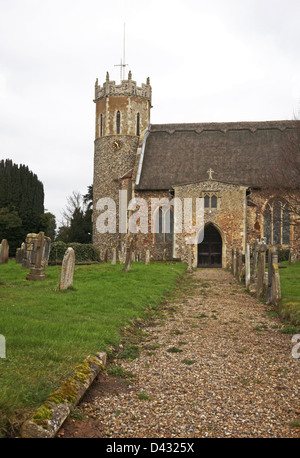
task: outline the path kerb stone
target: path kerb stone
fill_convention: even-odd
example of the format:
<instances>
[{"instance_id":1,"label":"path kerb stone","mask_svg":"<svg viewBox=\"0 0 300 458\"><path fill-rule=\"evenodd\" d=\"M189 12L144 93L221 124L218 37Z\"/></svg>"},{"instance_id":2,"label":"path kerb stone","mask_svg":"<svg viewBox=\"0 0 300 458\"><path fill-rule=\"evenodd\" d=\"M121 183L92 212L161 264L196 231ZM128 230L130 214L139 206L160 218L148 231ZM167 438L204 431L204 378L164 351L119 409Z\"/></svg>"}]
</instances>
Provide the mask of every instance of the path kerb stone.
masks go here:
<instances>
[{"instance_id":1,"label":"path kerb stone","mask_svg":"<svg viewBox=\"0 0 300 458\"><path fill-rule=\"evenodd\" d=\"M88 356L81 365L77 366L73 377L62 383L61 388L53 392L45 403L35 412L31 418L23 423L21 430L21 438L51 438L55 437L60 428L72 410L79 402L98 374L105 369L107 357L106 352L101 352L94 356ZM68 387L69 392L64 401L56 402L59 397L63 398L63 393L66 392L66 387ZM72 394L72 400L70 400L70 391Z\"/></svg>"}]
</instances>

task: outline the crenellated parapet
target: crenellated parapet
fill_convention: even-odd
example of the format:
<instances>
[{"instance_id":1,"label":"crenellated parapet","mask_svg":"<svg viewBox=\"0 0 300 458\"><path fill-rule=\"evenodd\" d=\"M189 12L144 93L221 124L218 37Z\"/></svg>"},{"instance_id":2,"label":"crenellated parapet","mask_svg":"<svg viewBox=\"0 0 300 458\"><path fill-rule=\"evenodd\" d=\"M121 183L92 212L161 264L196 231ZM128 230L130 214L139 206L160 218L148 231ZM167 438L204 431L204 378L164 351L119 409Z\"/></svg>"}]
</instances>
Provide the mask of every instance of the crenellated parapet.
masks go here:
<instances>
[{"instance_id":1,"label":"crenellated parapet","mask_svg":"<svg viewBox=\"0 0 300 458\"><path fill-rule=\"evenodd\" d=\"M152 90L150 84L150 80L148 77L145 85L143 82L140 88L134 80L133 82L131 72L129 72L127 80L122 80L120 85L115 83L117 82L109 80L109 74L106 75L106 80L102 86L98 84L98 79L96 80L95 87L95 102L100 99L105 97L114 96L130 96L141 97L147 99L151 103Z\"/></svg>"}]
</instances>

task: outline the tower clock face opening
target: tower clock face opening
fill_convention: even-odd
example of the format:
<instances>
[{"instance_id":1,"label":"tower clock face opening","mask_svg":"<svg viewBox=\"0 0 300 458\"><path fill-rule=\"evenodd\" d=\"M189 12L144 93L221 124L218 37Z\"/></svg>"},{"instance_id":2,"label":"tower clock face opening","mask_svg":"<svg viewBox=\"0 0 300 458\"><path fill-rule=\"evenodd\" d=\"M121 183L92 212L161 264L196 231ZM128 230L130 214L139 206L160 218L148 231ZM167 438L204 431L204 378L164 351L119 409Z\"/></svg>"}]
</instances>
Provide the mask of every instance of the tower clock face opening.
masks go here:
<instances>
[{"instance_id":1,"label":"tower clock face opening","mask_svg":"<svg viewBox=\"0 0 300 458\"><path fill-rule=\"evenodd\" d=\"M119 150L121 147L122 146L122 142L119 140L115 140L112 145L114 150Z\"/></svg>"}]
</instances>

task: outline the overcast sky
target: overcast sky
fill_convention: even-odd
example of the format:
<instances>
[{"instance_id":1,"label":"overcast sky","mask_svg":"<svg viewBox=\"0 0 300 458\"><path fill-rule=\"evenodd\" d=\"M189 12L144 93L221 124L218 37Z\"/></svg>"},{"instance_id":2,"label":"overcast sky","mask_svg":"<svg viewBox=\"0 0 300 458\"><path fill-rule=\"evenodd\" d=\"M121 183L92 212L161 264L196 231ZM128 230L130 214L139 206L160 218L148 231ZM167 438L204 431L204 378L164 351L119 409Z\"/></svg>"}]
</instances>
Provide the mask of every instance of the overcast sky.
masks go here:
<instances>
[{"instance_id":1,"label":"overcast sky","mask_svg":"<svg viewBox=\"0 0 300 458\"><path fill-rule=\"evenodd\" d=\"M115 65L120 63L123 51L123 31L125 22L126 76L131 69L133 79L141 86L149 75L152 88L152 123L250 121L282 120L300 116L300 0L73 0L0 0L0 135L1 159L12 159L14 163L27 165L44 184L46 209L56 215L58 225L68 196L75 190L85 194L93 179L94 119L95 115L94 86L96 78L103 84L108 70L111 79L119 83L121 71Z\"/></svg>"}]
</instances>

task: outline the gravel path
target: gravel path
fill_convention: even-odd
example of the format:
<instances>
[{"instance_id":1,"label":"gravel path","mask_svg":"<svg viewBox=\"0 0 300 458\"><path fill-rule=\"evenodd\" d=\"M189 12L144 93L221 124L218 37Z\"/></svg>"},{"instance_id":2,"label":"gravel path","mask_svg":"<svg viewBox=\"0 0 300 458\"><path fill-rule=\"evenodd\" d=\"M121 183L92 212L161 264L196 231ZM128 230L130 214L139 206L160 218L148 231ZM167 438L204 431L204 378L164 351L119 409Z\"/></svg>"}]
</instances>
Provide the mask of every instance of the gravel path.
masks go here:
<instances>
[{"instance_id":1,"label":"gravel path","mask_svg":"<svg viewBox=\"0 0 300 458\"><path fill-rule=\"evenodd\" d=\"M242 291L242 286L235 281L230 272L219 269L200 269L190 275L191 286L185 296L165 304L163 315L153 325L143 329L148 334L141 344L142 350L140 357L131 361L120 359L115 362L136 375L129 386L119 379L105 375L100 377L76 411L76 417L68 419L57 436L61 437L155 438L184 438L263 437L267 438L300 437L300 427L291 426L291 422L300 421L299 384L300 360L292 357L292 336L279 332L282 325L278 318L267 313L268 307Z\"/></svg>"}]
</instances>

